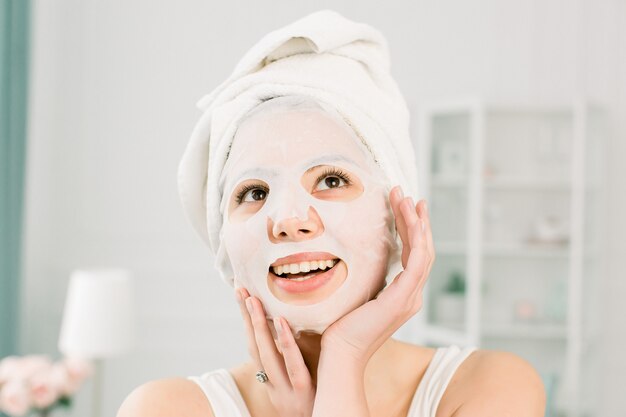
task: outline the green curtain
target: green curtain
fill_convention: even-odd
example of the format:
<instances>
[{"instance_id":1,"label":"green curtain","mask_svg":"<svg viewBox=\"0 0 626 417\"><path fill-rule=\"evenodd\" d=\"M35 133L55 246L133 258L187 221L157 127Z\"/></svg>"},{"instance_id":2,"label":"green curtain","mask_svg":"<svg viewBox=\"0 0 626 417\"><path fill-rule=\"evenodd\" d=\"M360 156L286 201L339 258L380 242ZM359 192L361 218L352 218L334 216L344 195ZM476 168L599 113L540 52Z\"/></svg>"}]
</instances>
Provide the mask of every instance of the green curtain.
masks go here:
<instances>
[{"instance_id":1,"label":"green curtain","mask_svg":"<svg viewBox=\"0 0 626 417\"><path fill-rule=\"evenodd\" d=\"M23 194L26 144L26 126L28 67L29 19L29 0L0 0L0 357L17 353L18 321L20 290Z\"/></svg>"}]
</instances>

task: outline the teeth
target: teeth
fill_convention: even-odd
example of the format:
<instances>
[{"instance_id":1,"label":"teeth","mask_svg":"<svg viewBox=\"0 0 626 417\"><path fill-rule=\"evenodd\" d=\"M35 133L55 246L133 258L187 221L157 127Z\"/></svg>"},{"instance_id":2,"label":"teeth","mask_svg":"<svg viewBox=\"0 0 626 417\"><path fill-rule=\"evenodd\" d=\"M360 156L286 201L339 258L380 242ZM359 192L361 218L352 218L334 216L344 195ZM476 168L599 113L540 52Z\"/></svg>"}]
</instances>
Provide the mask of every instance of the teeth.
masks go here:
<instances>
[{"instance_id":1,"label":"teeth","mask_svg":"<svg viewBox=\"0 0 626 417\"><path fill-rule=\"evenodd\" d=\"M272 267L273 272L277 275L282 275L283 273L296 274L302 272L307 272L319 269L323 270L331 268L338 262L338 258L334 260L330 260L308 261L297 263L288 264L276 266ZM305 279L305 277L294 278L300 281Z\"/></svg>"},{"instance_id":2,"label":"teeth","mask_svg":"<svg viewBox=\"0 0 626 417\"><path fill-rule=\"evenodd\" d=\"M300 277L290 279L293 281L303 281L308 279L318 274L313 273L315 274L310 274Z\"/></svg>"}]
</instances>

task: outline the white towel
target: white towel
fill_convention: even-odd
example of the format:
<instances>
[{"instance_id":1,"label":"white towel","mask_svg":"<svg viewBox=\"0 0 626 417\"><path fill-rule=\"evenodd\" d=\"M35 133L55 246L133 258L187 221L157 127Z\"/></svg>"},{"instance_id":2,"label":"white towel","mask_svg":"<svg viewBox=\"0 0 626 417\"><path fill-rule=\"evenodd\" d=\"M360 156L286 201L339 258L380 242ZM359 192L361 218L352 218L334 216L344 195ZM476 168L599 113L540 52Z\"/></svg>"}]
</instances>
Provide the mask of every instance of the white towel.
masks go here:
<instances>
[{"instance_id":1,"label":"white towel","mask_svg":"<svg viewBox=\"0 0 626 417\"><path fill-rule=\"evenodd\" d=\"M409 134L409 112L404 99L390 73L390 61L386 39L378 30L366 24L354 22L331 10L320 10L265 35L241 59L230 76L213 91L202 98L196 105L204 112L194 129L179 166L178 178L179 192L183 207L193 226L216 255L220 245L219 231L222 225L220 177L239 121L247 112L265 100L278 96L297 94L307 95L333 106L342 114L366 143L375 159L387 176L391 186L401 184L405 194L418 199L415 157Z\"/></svg>"}]
</instances>

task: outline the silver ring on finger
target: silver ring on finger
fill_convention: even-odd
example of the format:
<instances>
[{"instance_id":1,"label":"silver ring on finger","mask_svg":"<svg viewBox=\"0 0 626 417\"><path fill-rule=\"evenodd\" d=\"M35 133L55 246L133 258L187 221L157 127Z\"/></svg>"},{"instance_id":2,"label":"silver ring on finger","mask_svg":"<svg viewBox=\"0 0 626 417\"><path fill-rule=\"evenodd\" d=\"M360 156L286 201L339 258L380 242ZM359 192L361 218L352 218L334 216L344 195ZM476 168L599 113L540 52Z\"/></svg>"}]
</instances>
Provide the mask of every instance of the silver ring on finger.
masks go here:
<instances>
[{"instance_id":1,"label":"silver ring on finger","mask_svg":"<svg viewBox=\"0 0 626 417\"><path fill-rule=\"evenodd\" d=\"M260 383L264 383L268 381L269 379L265 371L261 370L259 370L256 374L255 376L258 382L259 381Z\"/></svg>"}]
</instances>

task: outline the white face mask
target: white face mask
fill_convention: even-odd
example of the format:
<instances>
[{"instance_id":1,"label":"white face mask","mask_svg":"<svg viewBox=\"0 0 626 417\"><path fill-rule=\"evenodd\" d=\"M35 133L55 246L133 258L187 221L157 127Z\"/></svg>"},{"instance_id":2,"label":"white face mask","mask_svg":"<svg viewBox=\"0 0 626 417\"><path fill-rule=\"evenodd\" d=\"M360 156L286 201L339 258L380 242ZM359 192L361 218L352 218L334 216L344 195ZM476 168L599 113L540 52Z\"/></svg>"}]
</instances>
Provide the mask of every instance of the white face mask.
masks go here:
<instances>
[{"instance_id":1,"label":"white face mask","mask_svg":"<svg viewBox=\"0 0 626 417\"><path fill-rule=\"evenodd\" d=\"M296 333L303 331L321 333L336 320L374 297L384 286L387 273L397 251L394 222L388 199L389 187L383 173L351 128L337 118L321 110L305 109L263 113L243 122L235 137L222 177L223 197L222 206L224 222L220 234L222 245L235 278L235 287L245 287L251 295L260 298L270 319L277 316L285 317ZM309 259L340 259L333 267L302 272L303 277L292 279L278 277L270 266L282 257L316 251ZM250 185L255 188L241 193L242 185ZM341 178L341 174L348 174L350 185ZM240 205L235 199L238 193L243 199ZM311 268L311 263L305 262L303 269Z\"/></svg>"}]
</instances>

